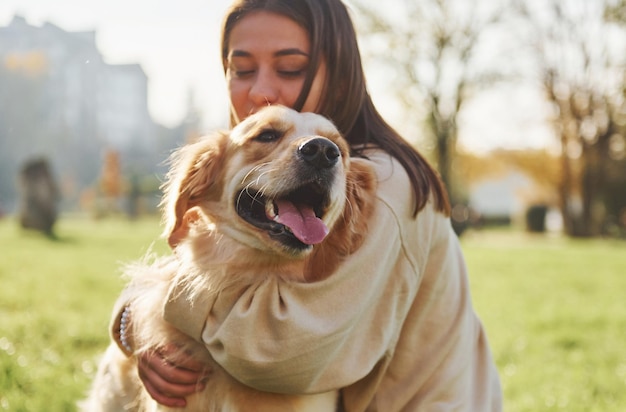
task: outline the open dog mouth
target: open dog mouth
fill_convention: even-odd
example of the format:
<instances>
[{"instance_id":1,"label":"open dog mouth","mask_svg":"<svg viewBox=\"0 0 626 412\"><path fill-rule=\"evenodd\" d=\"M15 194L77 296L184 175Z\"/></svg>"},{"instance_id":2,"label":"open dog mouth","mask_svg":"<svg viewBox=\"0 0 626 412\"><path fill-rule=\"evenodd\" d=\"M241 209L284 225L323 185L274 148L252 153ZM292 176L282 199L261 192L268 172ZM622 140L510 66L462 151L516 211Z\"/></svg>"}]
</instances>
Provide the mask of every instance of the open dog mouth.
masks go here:
<instances>
[{"instance_id":1,"label":"open dog mouth","mask_svg":"<svg viewBox=\"0 0 626 412\"><path fill-rule=\"evenodd\" d=\"M258 228L267 231L269 235L286 245L299 249L304 249L311 245L319 243L328 235L328 229L321 219L330 201L327 190L315 183L310 183L302 186L295 190L272 198L266 197L260 192L248 188L240 191L235 200L237 213L246 221Z\"/></svg>"}]
</instances>

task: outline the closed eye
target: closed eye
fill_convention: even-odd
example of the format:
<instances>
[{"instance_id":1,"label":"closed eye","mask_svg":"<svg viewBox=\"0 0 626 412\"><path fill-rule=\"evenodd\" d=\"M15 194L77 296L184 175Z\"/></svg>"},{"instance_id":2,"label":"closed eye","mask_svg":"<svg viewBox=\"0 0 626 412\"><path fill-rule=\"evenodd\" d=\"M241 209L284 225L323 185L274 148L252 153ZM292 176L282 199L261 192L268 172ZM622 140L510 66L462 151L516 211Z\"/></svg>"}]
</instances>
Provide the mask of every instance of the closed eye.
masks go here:
<instances>
[{"instance_id":1,"label":"closed eye","mask_svg":"<svg viewBox=\"0 0 626 412\"><path fill-rule=\"evenodd\" d=\"M282 71L278 71L279 75L283 77L288 79L295 78L299 78L305 75L305 70L290 71L284 70Z\"/></svg>"},{"instance_id":2,"label":"closed eye","mask_svg":"<svg viewBox=\"0 0 626 412\"><path fill-rule=\"evenodd\" d=\"M264 143L267 143L276 141L280 139L282 135L283 134L278 131L273 129L267 129L269 130L264 130L259 133L254 139L256 141Z\"/></svg>"},{"instance_id":3,"label":"closed eye","mask_svg":"<svg viewBox=\"0 0 626 412\"><path fill-rule=\"evenodd\" d=\"M241 70L237 71L234 71L235 76L238 78L243 78L251 76L254 72L254 70Z\"/></svg>"}]
</instances>

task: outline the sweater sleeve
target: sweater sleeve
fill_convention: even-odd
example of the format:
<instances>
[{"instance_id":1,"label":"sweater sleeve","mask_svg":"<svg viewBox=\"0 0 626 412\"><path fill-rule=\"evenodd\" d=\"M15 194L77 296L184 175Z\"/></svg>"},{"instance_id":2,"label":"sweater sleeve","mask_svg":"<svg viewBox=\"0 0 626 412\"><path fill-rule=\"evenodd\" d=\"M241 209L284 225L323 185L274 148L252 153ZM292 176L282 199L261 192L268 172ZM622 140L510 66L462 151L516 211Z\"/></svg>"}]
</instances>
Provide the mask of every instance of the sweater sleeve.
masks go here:
<instances>
[{"instance_id":1,"label":"sweater sleeve","mask_svg":"<svg viewBox=\"0 0 626 412\"><path fill-rule=\"evenodd\" d=\"M191 321L181 327L181 307L188 312L190 302L175 296L165 307L165 318L205 343L213 358L236 379L247 385L260 390L281 393L315 393L347 386L365 377L392 351L405 317L415 296L419 277L415 263L405 252L401 237L401 224L396 211L379 196L366 240L361 247L340 266L336 273L323 281L312 283L287 282L273 277L262 279L242 290L224 290L214 300L199 303L191 302L196 309L209 308L201 311L195 310ZM382 184L401 201L403 213L410 219L411 201L408 180L405 173L396 173ZM379 181L382 175L379 169Z\"/></svg>"}]
</instances>

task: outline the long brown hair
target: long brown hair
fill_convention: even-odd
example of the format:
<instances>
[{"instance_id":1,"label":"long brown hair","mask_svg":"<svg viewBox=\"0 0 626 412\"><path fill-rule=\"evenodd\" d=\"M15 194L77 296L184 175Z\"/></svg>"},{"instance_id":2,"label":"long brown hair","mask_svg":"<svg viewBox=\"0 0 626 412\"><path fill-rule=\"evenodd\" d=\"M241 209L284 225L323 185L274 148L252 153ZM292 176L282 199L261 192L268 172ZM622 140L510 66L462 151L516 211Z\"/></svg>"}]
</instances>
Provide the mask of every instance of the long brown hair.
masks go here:
<instances>
[{"instance_id":1,"label":"long brown hair","mask_svg":"<svg viewBox=\"0 0 626 412\"><path fill-rule=\"evenodd\" d=\"M365 146L377 146L398 160L407 172L416 200L414 215L425 206L432 192L435 208L448 216L450 208L446 190L438 174L422 155L397 133L378 113L367 90L356 33L347 9L341 0L237 0L232 5L225 18L222 30L222 60L226 71L230 33L237 22L251 12L264 11L280 14L292 19L309 33L310 45L310 61L302 90L294 106L295 110L301 110L309 93L314 78L321 61L325 60L327 68L326 82L317 112L332 120L350 143L354 155L360 155Z\"/></svg>"}]
</instances>

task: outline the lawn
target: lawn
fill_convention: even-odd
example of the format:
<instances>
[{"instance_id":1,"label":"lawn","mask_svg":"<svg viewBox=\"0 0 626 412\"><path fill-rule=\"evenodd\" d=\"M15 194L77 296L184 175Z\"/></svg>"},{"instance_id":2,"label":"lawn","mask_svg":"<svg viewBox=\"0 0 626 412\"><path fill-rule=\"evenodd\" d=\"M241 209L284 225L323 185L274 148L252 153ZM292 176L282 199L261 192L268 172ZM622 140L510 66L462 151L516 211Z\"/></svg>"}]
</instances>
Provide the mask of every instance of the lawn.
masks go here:
<instances>
[{"instance_id":1,"label":"lawn","mask_svg":"<svg viewBox=\"0 0 626 412\"><path fill-rule=\"evenodd\" d=\"M31 412L74 411L76 400L82 397L94 372L96 356L107 345L108 321L112 305L123 285L119 270L121 263L142 256L154 242L154 250L163 250L165 244L159 237L159 219L149 219L136 221L76 219L62 219L57 227L58 239L51 240L33 233L23 233L13 220L0 220L0 410Z\"/></svg>"},{"instance_id":2,"label":"lawn","mask_svg":"<svg viewBox=\"0 0 626 412\"><path fill-rule=\"evenodd\" d=\"M469 267L475 307L485 324L502 378L507 411L626 411L626 242L599 240L569 240L558 237L534 236L508 230L469 232L461 239ZM159 237L158 219L143 219L133 222L117 219L96 221L85 218L63 218L57 227L58 239L52 240L19 230L14 220L0 219L0 410L19 411L73 411L75 402L84 394L94 373L96 356L108 344L107 326L112 305L123 284L118 272L121 263L142 256L153 243L155 251L165 251L166 247Z\"/></svg>"},{"instance_id":3,"label":"lawn","mask_svg":"<svg viewBox=\"0 0 626 412\"><path fill-rule=\"evenodd\" d=\"M574 240L508 232L470 233L462 240L469 267L475 307L484 322L502 379L507 411L564 411L573 412L626 411L626 241Z\"/></svg>"}]
</instances>

